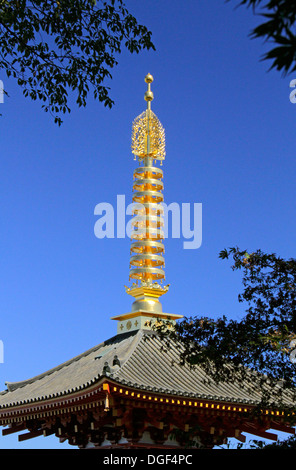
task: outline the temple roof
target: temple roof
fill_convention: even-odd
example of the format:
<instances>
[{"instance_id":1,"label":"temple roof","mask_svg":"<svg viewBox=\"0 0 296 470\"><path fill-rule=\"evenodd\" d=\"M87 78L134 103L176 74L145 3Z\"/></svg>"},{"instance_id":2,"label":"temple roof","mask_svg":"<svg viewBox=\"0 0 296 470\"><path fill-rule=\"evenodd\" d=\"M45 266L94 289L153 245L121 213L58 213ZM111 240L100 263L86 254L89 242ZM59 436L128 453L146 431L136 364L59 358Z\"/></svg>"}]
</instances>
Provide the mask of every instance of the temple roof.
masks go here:
<instances>
[{"instance_id":1,"label":"temple roof","mask_svg":"<svg viewBox=\"0 0 296 470\"><path fill-rule=\"evenodd\" d=\"M197 366L193 369L179 364L179 349L173 345L164 352L163 343L153 331L138 330L133 332L120 334L96 346L64 363L30 379L19 382L6 383L8 389L0 393L0 410L38 401L45 401L56 397L65 396L85 389L106 378L112 381L132 388L151 391L155 393L170 394L180 396L186 396L203 399L254 405L260 402L261 395L255 388L251 391L239 383L208 383L207 377L204 371Z\"/></svg>"}]
</instances>

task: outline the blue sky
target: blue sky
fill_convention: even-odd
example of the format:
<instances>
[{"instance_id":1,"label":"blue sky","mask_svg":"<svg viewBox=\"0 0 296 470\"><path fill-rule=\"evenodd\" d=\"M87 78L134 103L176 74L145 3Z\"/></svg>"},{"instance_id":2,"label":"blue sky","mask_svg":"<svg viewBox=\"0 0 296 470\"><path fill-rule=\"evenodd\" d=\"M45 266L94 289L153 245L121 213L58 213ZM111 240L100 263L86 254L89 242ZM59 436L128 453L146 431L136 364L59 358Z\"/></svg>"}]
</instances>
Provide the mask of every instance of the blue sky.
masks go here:
<instances>
[{"instance_id":1,"label":"blue sky","mask_svg":"<svg viewBox=\"0 0 296 470\"><path fill-rule=\"evenodd\" d=\"M135 16L152 31L156 50L134 55L122 53L110 84L115 106L110 111L91 98L86 108L76 108L75 103L60 128L38 103L24 97L14 82L0 75L10 96L0 107L1 158L0 163L1 191L0 337L4 345L4 363L0 363L0 390L5 389L5 382L27 379L61 363L116 334L116 323L109 318L130 311L132 299L125 292L129 270L129 239L97 239L94 234L94 207L101 202L116 204L117 195L125 195L127 204L131 202L133 169L137 167L130 150L132 121L146 106L143 96L146 89L144 78L148 72L154 75L152 108L166 129L166 159L163 166L165 202L203 203L202 246L196 250L183 250L183 239L166 239L166 280L171 289L162 299L163 311L186 315L241 318L245 308L236 300L241 288L241 275L231 270L229 263L218 258L220 250L235 245L248 250L262 249L288 258L295 256L296 209L295 198L295 141L296 105L289 101L291 75L284 79L278 71L268 71L270 64L260 60L267 47L261 41L248 38L251 29L261 21L244 7L235 9L236 1L210 0L141 0L127 0L126 5ZM19 444L16 436L0 437L0 448L49 447L65 448L55 438L40 438Z\"/></svg>"}]
</instances>

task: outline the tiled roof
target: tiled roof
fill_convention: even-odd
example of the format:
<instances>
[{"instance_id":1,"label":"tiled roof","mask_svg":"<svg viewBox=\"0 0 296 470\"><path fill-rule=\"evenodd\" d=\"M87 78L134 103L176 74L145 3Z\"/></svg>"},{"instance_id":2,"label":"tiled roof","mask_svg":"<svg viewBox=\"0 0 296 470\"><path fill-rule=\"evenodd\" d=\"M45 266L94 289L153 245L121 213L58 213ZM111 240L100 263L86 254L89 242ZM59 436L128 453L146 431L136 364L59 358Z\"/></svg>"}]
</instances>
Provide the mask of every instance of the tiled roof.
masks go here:
<instances>
[{"instance_id":1,"label":"tiled roof","mask_svg":"<svg viewBox=\"0 0 296 470\"><path fill-rule=\"evenodd\" d=\"M80 355L48 371L33 378L20 382L6 383L8 389L0 393L0 409L57 397L73 393L85 389L105 377L122 384L133 388L144 389L160 393L237 403L255 404L260 401L260 395L256 389L250 392L239 383L231 383L209 384L205 372L199 367L192 369L179 365L179 353L177 348L173 346L166 351L162 350L163 343L156 334L150 331L139 330L134 332L118 335L100 344Z\"/></svg>"}]
</instances>

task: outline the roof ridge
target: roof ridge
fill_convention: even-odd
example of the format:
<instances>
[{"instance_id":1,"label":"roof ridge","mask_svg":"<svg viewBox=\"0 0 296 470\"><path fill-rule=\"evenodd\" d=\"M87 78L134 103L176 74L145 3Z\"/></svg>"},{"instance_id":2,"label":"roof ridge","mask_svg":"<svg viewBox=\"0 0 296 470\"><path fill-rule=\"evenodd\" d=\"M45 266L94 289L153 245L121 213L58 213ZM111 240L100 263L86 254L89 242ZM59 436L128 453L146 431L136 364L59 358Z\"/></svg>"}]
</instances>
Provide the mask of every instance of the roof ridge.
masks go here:
<instances>
[{"instance_id":1,"label":"roof ridge","mask_svg":"<svg viewBox=\"0 0 296 470\"><path fill-rule=\"evenodd\" d=\"M128 349L128 353L124 360L123 364L118 368L114 371L111 371L111 377L109 378L112 378L120 380L120 375L124 374L124 371L127 366L128 368L129 361L131 358L135 353L143 340L145 340L145 337L157 336L157 333L153 331L145 330L139 329L141 330L136 331L135 339Z\"/></svg>"},{"instance_id":2,"label":"roof ridge","mask_svg":"<svg viewBox=\"0 0 296 470\"><path fill-rule=\"evenodd\" d=\"M126 339L128 336L132 336L134 335L135 337L130 344L125 356L121 357L123 356L118 357L120 363L120 367L117 364L116 369L113 367L110 368L110 372L105 375L111 377L113 377L115 373L118 377L125 366L125 365L129 360L132 355L133 355L139 344L140 343L143 336L143 330L135 330L126 335L125 333L119 335L121 336L125 336Z\"/></svg>"}]
</instances>

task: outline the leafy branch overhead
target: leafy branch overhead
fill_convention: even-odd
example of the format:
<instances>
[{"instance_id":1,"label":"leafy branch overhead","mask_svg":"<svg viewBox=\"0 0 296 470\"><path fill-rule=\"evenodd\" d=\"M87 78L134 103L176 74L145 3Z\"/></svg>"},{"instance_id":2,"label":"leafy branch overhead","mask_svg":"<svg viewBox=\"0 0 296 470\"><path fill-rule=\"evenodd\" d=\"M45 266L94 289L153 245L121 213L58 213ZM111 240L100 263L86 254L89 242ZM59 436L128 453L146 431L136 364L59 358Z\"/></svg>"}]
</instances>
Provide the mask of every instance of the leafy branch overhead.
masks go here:
<instances>
[{"instance_id":1,"label":"leafy branch overhead","mask_svg":"<svg viewBox=\"0 0 296 470\"><path fill-rule=\"evenodd\" d=\"M271 61L271 69L274 68L279 71L282 71L284 75L296 71L296 36L295 32L296 12L296 4L294 0L241 0L239 5L245 5L248 7L252 7L254 11L267 20L253 29L251 33L251 37L256 38L262 38L266 41L276 45L264 55L262 59Z\"/></svg>"},{"instance_id":2,"label":"leafy branch overhead","mask_svg":"<svg viewBox=\"0 0 296 470\"><path fill-rule=\"evenodd\" d=\"M111 69L118 64L117 57L125 47L131 53L155 48L151 40L151 33L145 26L138 24L136 18L129 13L122 0L56 0L1 0L0 5L0 69L5 70L7 75L14 77L22 88L24 95L34 100L42 100L44 110L54 114L56 123L61 124L61 113L71 112L68 102L68 91L77 92L76 103L84 107L91 88L94 97L110 108L114 103L109 94L109 88L105 85L105 81L112 78Z\"/></svg>"}]
</instances>

